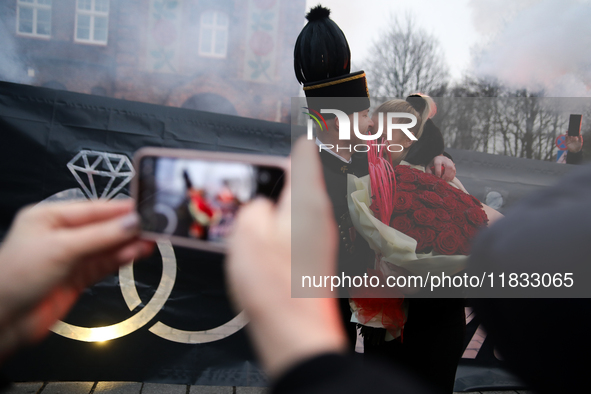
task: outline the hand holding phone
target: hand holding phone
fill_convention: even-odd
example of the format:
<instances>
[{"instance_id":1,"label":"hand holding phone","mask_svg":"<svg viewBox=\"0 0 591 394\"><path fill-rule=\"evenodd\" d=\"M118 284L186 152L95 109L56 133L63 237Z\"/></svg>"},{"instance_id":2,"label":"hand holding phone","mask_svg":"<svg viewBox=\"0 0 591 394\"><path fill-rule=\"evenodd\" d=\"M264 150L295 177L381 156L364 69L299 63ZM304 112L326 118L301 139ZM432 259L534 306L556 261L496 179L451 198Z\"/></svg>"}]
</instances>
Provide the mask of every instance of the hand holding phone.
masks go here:
<instances>
[{"instance_id":1,"label":"hand holding phone","mask_svg":"<svg viewBox=\"0 0 591 394\"><path fill-rule=\"evenodd\" d=\"M566 136L565 142L567 147L567 151L575 153L581 151L581 150L583 146L583 137L581 136Z\"/></svg>"},{"instance_id":2,"label":"hand holding phone","mask_svg":"<svg viewBox=\"0 0 591 394\"><path fill-rule=\"evenodd\" d=\"M151 239L167 238L176 245L218 252L226 252L225 238L229 235L237 212L240 207L257 196L262 196L276 200L283 188L286 159L279 157L157 148L143 148L135 154L134 161L138 175L132 185L132 193L136 200L143 237Z\"/></svg>"}]
</instances>

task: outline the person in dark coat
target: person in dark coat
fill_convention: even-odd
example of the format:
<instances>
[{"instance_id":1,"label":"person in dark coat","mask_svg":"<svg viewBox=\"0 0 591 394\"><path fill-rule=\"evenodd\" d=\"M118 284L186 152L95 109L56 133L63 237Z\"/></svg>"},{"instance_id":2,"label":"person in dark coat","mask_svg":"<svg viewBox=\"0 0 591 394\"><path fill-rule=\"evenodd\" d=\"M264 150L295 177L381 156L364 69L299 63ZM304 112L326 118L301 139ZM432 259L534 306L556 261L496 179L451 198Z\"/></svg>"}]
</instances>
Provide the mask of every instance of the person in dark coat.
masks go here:
<instances>
[{"instance_id":1,"label":"person in dark coat","mask_svg":"<svg viewBox=\"0 0 591 394\"><path fill-rule=\"evenodd\" d=\"M369 114L370 102L365 73L361 71L350 74L350 51L344 33L329 17L331 11L318 5L306 15L308 22L299 35L294 48L294 69L298 82L302 83L307 102L307 109L311 114L322 115L325 121L316 131L316 142L319 147L326 189L329 196L338 230L338 272L350 276L361 276L374 266L375 254L364 239L357 234L350 217L347 199L347 175L351 174L360 177L368 174L367 153L355 152L355 144L369 142L358 139L353 129L354 113L358 113L358 131L364 135L372 124ZM405 334L409 340L403 345L390 350L409 362L409 366L437 386L443 387L443 391L451 391L458 361L463 345L464 323L464 310L462 300L413 300ZM432 162L444 152L443 138L438 128L430 121L426 138L409 153L413 164L421 164L437 173L441 173L440 160L436 165ZM341 289L339 303L351 350L355 347L357 332L356 324L351 322L351 312L347 289ZM340 123L338 117L321 111L328 108L338 109L349 116L351 140L339 140ZM454 178L455 168L451 160L444 158L446 169L444 176ZM427 369L421 367L425 362L431 366ZM451 358L446 355L450 352L454 353Z\"/></svg>"},{"instance_id":2,"label":"person in dark coat","mask_svg":"<svg viewBox=\"0 0 591 394\"><path fill-rule=\"evenodd\" d=\"M262 363L272 380L272 394L327 393L351 394L365 392L424 394L433 393L422 378L405 369L405 364L389 365L370 362L360 363L347 352L347 342L342 325L338 324L337 305L326 290L324 298L291 298L289 289L291 265L304 262L318 268L326 275L335 273L336 247L335 223L329 212L330 201L323 189L320 164L311 147L304 142L296 144L292 155L303 163L307 176L292 174L292 189L307 190L305 194L291 193L288 189L277 207L263 200L246 207L237 217L236 236L231 242L227 269L229 285L238 302L252 317L249 329ZM472 271L493 269L508 272L575 272L574 293L587 298L590 293L588 260L591 249L587 238L591 230L591 166L584 166L558 184L524 200L491 227L483 231L476 241L471 258ZM591 342L586 338L591 326L589 298L571 299L492 299L481 299L475 307L489 335L495 335L499 351L509 367L535 391L543 394L577 392L588 386L586 357L591 351ZM281 233L282 224L290 220L292 209L303 217L296 228ZM296 240L306 242L310 247L293 255L288 246ZM538 288L542 295L548 292L549 288ZM258 224L253 232L252 225L255 218Z\"/></svg>"}]
</instances>

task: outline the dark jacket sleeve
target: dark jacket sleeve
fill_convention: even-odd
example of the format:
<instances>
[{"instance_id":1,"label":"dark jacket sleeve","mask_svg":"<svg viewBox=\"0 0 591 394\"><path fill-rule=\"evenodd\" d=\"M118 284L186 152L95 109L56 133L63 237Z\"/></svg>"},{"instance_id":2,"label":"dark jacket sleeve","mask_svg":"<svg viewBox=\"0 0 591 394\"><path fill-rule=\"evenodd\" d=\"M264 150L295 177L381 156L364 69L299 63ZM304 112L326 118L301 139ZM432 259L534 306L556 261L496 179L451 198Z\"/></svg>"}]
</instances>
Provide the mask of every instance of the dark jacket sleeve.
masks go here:
<instances>
[{"instance_id":1,"label":"dark jacket sleeve","mask_svg":"<svg viewBox=\"0 0 591 394\"><path fill-rule=\"evenodd\" d=\"M431 394L434 393L401 367L368 363L366 359L363 363L356 361L352 355L346 356L335 354L325 354L306 361L298 365L289 371L274 384L272 394L326 394L386 393Z\"/></svg>"},{"instance_id":2,"label":"dark jacket sleeve","mask_svg":"<svg viewBox=\"0 0 591 394\"><path fill-rule=\"evenodd\" d=\"M425 123L421 137L410 147L405 159L408 162L414 165L421 165L425 166L429 164L432 159L444 152L444 140L440 130L430 118Z\"/></svg>"},{"instance_id":3,"label":"dark jacket sleeve","mask_svg":"<svg viewBox=\"0 0 591 394\"><path fill-rule=\"evenodd\" d=\"M573 288L584 296L591 286L591 276L589 272L591 253L591 166L582 166L568 175L556 186L546 189L524 200L510 210L504 218L482 233L476 240L470 260L470 270L504 273L573 273L574 283ZM507 299L474 299L476 311L480 316L487 333L495 338L497 348L511 369L515 372L534 390L541 393L576 392L579 388L588 386L586 364L582 359L587 359L591 353L591 341L587 340L591 327L591 298L568 299L560 298L543 298L552 288L529 288L523 293L530 298Z\"/></svg>"},{"instance_id":4,"label":"dark jacket sleeve","mask_svg":"<svg viewBox=\"0 0 591 394\"><path fill-rule=\"evenodd\" d=\"M448 153L444 151L442 154L446 157L453 161L454 161L452 156Z\"/></svg>"},{"instance_id":5,"label":"dark jacket sleeve","mask_svg":"<svg viewBox=\"0 0 591 394\"><path fill-rule=\"evenodd\" d=\"M566 155L566 163L569 164L581 164L583 160L583 150L578 151L580 152L567 152Z\"/></svg>"}]
</instances>

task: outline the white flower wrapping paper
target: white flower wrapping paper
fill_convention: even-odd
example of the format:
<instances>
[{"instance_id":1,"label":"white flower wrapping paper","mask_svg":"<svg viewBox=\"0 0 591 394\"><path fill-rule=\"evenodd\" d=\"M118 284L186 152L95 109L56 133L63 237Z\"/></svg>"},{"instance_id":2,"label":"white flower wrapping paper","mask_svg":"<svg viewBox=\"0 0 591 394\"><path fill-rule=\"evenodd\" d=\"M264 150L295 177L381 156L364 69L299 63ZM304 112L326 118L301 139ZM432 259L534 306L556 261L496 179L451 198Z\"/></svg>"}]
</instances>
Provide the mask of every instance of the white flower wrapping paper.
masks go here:
<instances>
[{"instance_id":1,"label":"white flower wrapping paper","mask_svg":"<svg viewBox=\"0 0 591 394\"><path fill-rule=\"evenodd\" d=\"M368 243L375 252L381 254L384 260L415 275L419 275L426 279L427 275L438 275L444 273L451 276L461 271L466 267L468 256L462 255L439 255L431 253L425 254L416 254L416 240L382 222L374 216L370 209L371 201L371 195L369 175L359 178L349 173L347 196L350 215L356 230ZM383 268L385 264L380 264L376 269ZM387 277L391 272L381 272Z\"/></svg>"}]
</instances>

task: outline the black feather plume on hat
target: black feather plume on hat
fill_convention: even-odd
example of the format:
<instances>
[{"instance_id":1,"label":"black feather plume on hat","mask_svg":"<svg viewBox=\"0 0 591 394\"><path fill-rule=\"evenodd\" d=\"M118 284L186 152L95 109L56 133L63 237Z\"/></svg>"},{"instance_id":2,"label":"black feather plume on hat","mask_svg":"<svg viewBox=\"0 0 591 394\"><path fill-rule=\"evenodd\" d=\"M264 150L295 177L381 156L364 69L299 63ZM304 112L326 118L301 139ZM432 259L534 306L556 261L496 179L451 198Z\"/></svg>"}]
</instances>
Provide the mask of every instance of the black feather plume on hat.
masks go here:
<instances>
[{"instance_id":1,"label":"black feather plume on hat","mask_svg":"<svg viewBox=\"0 0 591 394\"><path fill-rule=\"evenodd\" d=\"M296 42L294 52L294 69L298 83L308 83L337 77L350 73L350 49L344 34L337 24L329 18L330 10L319 5L310 10L306 16L308 22L299 35Z\"/></svg>"},{"instance_id":2,"label":"black feather plume on hat","mask_svg":"<svg viewBox=\"0 0 591 394\"><path fill-rule=\"evenodd\" d=\"M306 15L306 19L309 21L319 20L320 19L329 18L330 14L330 9L325 8L320 5L316 5L318 6L312 8L308 14Z\"/></svg>"}]
</instances>

